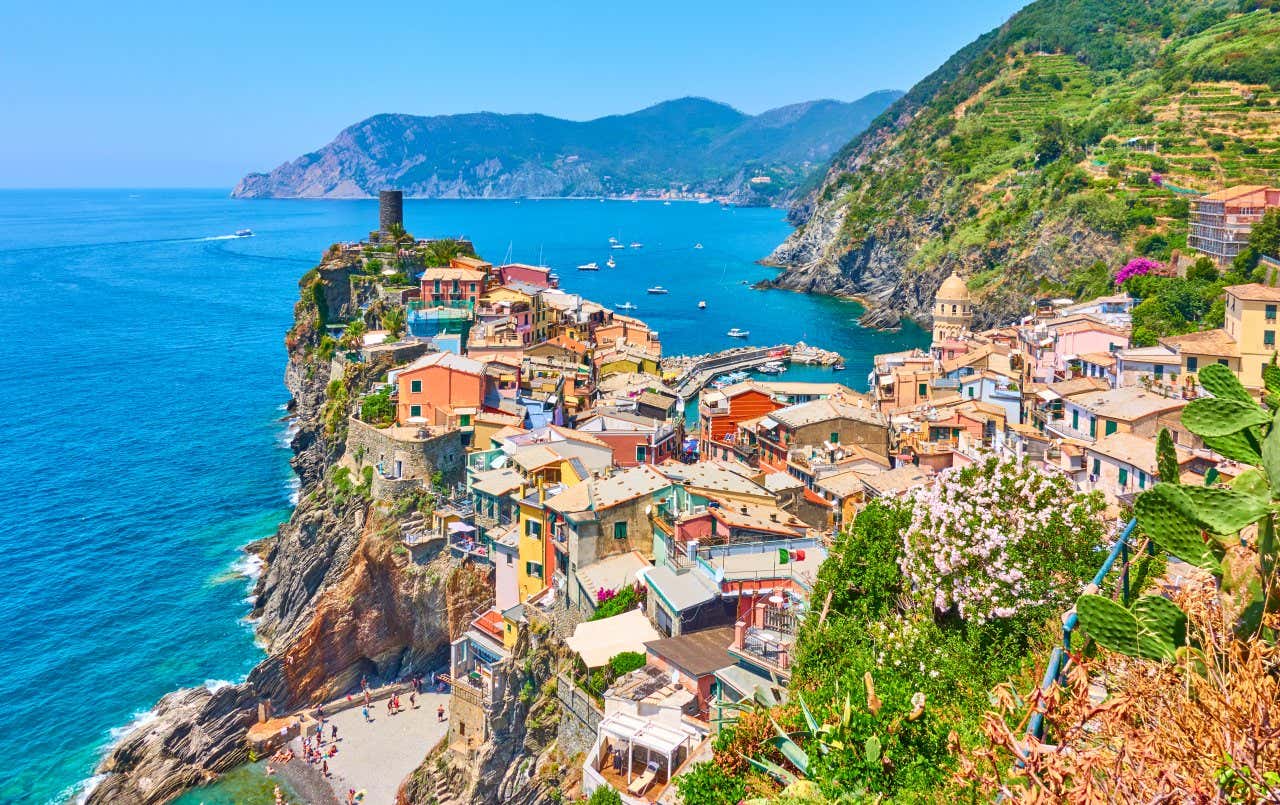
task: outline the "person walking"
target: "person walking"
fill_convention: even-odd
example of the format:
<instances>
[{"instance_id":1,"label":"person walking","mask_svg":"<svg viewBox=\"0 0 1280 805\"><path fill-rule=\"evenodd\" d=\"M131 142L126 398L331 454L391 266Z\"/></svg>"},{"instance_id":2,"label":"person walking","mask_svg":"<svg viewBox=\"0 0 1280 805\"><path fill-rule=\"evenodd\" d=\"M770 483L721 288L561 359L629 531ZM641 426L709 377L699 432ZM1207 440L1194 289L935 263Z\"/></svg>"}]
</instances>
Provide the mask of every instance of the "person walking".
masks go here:
<instances>
[{"instance_id":1,"label":"person walking","mask_svg":"<svg viewBox=\"0 0 1280 805\"><path fill-rule=\"evenodd\" d=\"M409 704L412 709L417 709L416 701L416 697L417 693L414 691L409 693Z\"/></svg>"},{"instance_id":2,"label":"person walking","mask_svg":"<svg viewBox=\"0 0 1280 805\"><path fill-rule=\"evenodd\" d=\"M363 706L362 709L362 714L364 719L367 723L371 721L369 710L367 706Z\"/></svg>"},{"instance_id":3,"label":"person walking","mask_svg":"<svg viewBox=\"0 0 1280 805\"><path fill-rule=\"evenodd\" d=\"M330 729L331 727L331 741L335 743L338 739L338 727L336 723L332 723Z\"/></svg>"},{"instance_id":4,"label":"person walking","mask_svg":"<svg viewBox=\"0 0 1280 805\"><path fill-rule=\"evenodd\" d=\"M437 707L437 718L438 722L443 722L445 719L445 709L442 703Z\"/></svg>"}]
</instances>

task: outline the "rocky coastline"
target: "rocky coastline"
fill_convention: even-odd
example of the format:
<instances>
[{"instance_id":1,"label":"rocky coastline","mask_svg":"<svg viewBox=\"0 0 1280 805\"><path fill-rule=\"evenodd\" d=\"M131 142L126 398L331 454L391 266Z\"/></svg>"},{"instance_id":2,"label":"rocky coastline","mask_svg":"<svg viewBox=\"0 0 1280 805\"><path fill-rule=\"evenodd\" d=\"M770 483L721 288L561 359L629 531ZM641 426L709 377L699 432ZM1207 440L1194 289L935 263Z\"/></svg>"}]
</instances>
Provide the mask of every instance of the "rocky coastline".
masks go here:
<instances>
[{"instance_id":1,"label":"rocky coastline","mask_svg":"<svg viewBox=\"0 0 1280 805\"><path fill-rule=\"evenodd\" d=\"M84 799L90 805L158 805L249 760L244 734L266 708L277 715L327 701L355 687L362 676L388 681L433 667L444 655L448 642L487 593L481 580L464 569L417 567L398 550L399 521L360 498L334 494L325 479L347 450L342 436L326 435L324 415L332 364L317 355L318 330L305 319L315 315L305 291L291 335L285 381L291 395L290 412L296 419L292 465L301 482L298 502L289 520L271 537L245 547L263 559L265 567L255 586L252 614L266 655L243 682L212 690L202 687L179 690L162 697L149 719L120 740L98 766L98 782ZM334 311L351 302L342 283L334 282L330 302Z\"/></svg>"}]
</instances>

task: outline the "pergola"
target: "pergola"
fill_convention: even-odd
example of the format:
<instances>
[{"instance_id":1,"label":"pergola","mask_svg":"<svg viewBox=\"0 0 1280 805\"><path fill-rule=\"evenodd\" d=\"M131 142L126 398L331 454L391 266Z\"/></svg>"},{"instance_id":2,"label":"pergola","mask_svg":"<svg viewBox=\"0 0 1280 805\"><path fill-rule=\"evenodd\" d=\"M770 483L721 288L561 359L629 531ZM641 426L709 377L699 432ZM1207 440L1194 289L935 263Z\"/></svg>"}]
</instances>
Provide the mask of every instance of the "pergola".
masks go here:
<instances>
[{"instance_id":1,"label":"pergola","mask_svg":"<svg viewBox=\"0 0 1280 805\"><path fill-rule=\"evenodd\" d=\"M693 733L662 726L649 720L621 713L615 713L605 717L600 723L598 729L600 733L627 744L627 783L631 785L633 776L632 764L635 747L646 749L646 761L650 760L655 752L665 757L667 770L666 781L671 779L673 759L679 754L680 749L697 736ZM601 758L602 765L605 760Z\"/></svg>"}]
</instances>

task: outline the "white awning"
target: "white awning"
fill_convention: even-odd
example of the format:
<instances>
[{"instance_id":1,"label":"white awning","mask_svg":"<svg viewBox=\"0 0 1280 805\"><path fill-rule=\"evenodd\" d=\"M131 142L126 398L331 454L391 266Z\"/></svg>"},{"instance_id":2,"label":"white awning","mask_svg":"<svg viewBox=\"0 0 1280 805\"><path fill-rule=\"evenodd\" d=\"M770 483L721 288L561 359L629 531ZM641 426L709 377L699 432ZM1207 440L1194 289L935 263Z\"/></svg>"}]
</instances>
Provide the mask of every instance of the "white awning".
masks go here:
<instances>
[{"instance_id":1,"label":"white awning","mask_svg":"<svg viewBox=\"0 0 1280 805\"><path fill-rule=\"evenodd\" d=\"M579 624L567 641L568 646L580 656L588 668L597 668L606 665L611 658L623 652L646 653L644 643L662 638L643 613L637 609L619 615L595 621L590 621Z\"/></svg>"},{"instance_id":2,"label":"white awning","mask_svg":"<svg viewBox=\"0 0 1280 805\"><path fill-rule=\"evenodd\" d=\"M475 527L465 522L456 521L449 523L448 527L449 533L467 533L476 531Z\"/></svg>"},{"instance_id":3,"label":"white awning","mask_svg":"<svg viewBox=\"0 0 1280 805\"><path fill-rule=\"evenodd\" d=\"M777 427L778 423L771 418L766 416L759 420L759 426L767 430Z\"/></svg>"},{"instance_id":4,"label":"white awning","mask_svg":"<svg viewBox=\"0 0 1280 805\"><path fill-rule=\"evenodd\" d=\"M1057 393L1049 389L1043 389L1037 392L1037 397L1043 401L1050 402L1055 400L1062 399Z\"/></svg>"}]
</instances>

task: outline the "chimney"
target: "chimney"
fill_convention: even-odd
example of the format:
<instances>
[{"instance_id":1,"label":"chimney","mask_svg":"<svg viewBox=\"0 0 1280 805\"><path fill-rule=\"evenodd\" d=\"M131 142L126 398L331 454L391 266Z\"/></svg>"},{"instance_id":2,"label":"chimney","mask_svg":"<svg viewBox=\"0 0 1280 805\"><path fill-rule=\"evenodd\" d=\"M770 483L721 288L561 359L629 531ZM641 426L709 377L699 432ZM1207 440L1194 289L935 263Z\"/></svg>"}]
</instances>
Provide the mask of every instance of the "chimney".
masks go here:
<instances>
[{"instance_id":1,"label":"chimney","mask_svg":"<svg viewBox=\"0 0 1280 805\"><path fill-rule=\"evenodd\" d=\"M740 620L734 623L734 638L733 647L736 649L740 649L743 647L744 643L746 628L746 623Z\"/></svg>"},{"instance_id":2,"label":"chimney","mask_svg":"<svg viewBox=\"0 0 1280 805\"><path fill-rule=\"evenodd\" d=\"M538 500L540 505L545 503L545 488L544 479L540 476L538 480L537 488L538 492Z\"/></svg>"}]
</instances>

